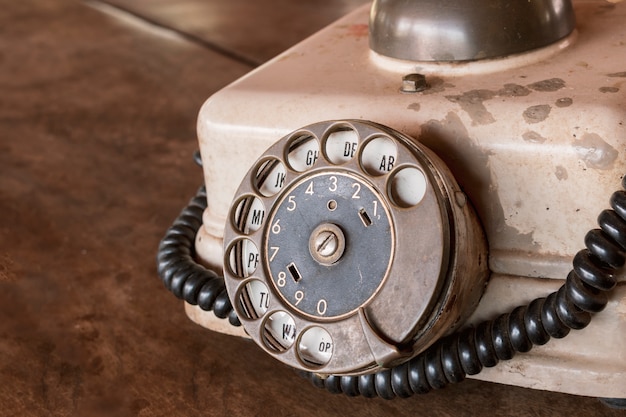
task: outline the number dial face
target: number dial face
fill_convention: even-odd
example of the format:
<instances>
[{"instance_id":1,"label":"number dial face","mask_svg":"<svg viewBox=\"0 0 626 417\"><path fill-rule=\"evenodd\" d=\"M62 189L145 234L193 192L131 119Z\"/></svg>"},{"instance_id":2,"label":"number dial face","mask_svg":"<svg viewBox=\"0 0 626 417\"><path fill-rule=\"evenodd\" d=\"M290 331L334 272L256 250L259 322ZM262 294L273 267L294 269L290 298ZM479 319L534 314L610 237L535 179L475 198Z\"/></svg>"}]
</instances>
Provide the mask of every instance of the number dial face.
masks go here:
<instances>
[{"instance_id":1,"label":"number dial face","mask_svg":"<svg viewBox=\"0 0 626 417\"><path fill-rule=\"evenodd\" d=\"M353 375L388 366L425 347L460 321L459 311L478 299L486 277L486 251L479 224L471 219L469 206L452 206L449 196L461 192L445 166L427 150L400 133L373 123L352 120L315 123L287 135L271 146L253 166L238 189L224 233L224 277L230 299L247 332L256 343L277 359L296 368L319 373ZM451 255L461 250L468 261L460 262Z\"/></svg>"},{"instance_id":2,"label":"number dial face","mask_svg":"<svg viewBox=\"0 0 626 417\"><path fill-rule=\"evenodd\" d=\"M295 309L304 314L320 319L336 319L364 306L383 282L392 259L393 230L387 206L382 197L362 178L347 172L337 171L330 173L320 173L307 176L288 190L277 204L269 222L271 226L266 236L267 265L273 282L280 295Z\"/></svg>"},{"instance_id":3,"label":"number dial face","mask_svg":"<svg viewBox=\"0 0 626 417\"><path fill-rule=\"evenodd\" d=\"M437 273L442 260L441 229L442 218L436 194L425 174L424 164L413 155L409 143L402 142L379 126L355 121L339 122L330 121L308 126L283 138L267 150L251 169L237 192L225 233L225 282L234 307L251 337L268 352L285 363L301 369L340 374L362 373L403 355L397 348L385 340L404 340L429 304L429 300L438 289L437 276L431 281L429 267ZM410 240L427 238L432 245L418 250L406 240L408 235L397 231L411 229ZM408 266L417 259L428 259L429 268ZM417 219L429 219L418 230L412 228ZM408 169L423 175L400 175ZM416 194L413 190L427 190Z\"/></svg>"}]
</instances>

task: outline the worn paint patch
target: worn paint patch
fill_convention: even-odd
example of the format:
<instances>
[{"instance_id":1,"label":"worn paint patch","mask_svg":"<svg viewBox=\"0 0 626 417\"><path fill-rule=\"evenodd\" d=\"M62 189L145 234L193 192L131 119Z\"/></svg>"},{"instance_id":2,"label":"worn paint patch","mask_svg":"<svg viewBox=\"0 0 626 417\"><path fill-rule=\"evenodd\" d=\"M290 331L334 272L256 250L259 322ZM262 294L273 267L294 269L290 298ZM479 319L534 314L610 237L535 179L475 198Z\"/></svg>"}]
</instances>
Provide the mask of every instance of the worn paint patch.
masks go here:
<instances>
[{"instance_id":1,"label":"worn paint patch","mask_svg":"<svg viewBox=\"0 0 626 417\"><path fill-rule=\"evenodd\" d=\"M557 99L555 103L556 107L562 108L571 106L573 103L573 99L568 97L565 97Z\"/></svg>"},{"instance_id":2,"label":"worn paint patch","mask_svg":"<svg viewBox=\"0 0 626 417\"><path fill-rule=\"evenodd\" d=\"M496 94L497 96L508 97L520 97L529 95L532 91L521 85L510 83L508 84L505 84L503 88L499 90Z\"/></svg>"},{"instance_id":3,"label":"worn paint patch","mask_svg":"<svg viewBox=\"0 0 626 417\"><path fill-rule=\"evenodd\" d=\"M619 72L608 74L607 75L608 77L615 78L626 78L626 71L622 71L624 72Z\"/></svg>"},{"instance_id":4,"label":"worn paint patch","mask_svg":"<svg viewBox=\"0 0 626 417\"><path fill-rule=\"evenodd\" d=\"M484 102L495 97L521 97L526 96L532 93L530 89L522 85L511 83L507 83L500 89L496 91L488 90L484 89L468 91L460 95L445 96L449 101L459 104L472 120L473 125L484 125L493 123L496 121L493 115L485 107ZM431 87L429 94L442 91L446 85L443 81L434 84L430 79ZM437 78L433 80L437 82Z\"/></svg>"},{"instance_id":5,"label":"worn paint patch","mask_svg":"<svg viewBox=\"0 0 626 417\"><path fill-rule=\"evenodd\" d=\"M549 114L551 110L551 105L535 105L537 106L532 106L528 108L524 111L523 116L527 123L532 124L538 123L543 121L548 118Z\"/></svg>"},{"instance_id":6,"label":"worn paint patch","mask_svg":"<svg viewBox=\"0 0 626 417\"><path fill-rule=\"evenodd\" d=\"M422 133L418 139L436 153L450 168L461 187L469 197L483 222L489 241L500 249L512 248L531 251L539 249L537 245L533 240L532 233L521 233L513 227L507 225L503 207L498 192L497 184L492 173L489 160L490 153L478 146L470 136L463 122L455 112L449 112L443 120L430 120L422 126Z\"/></svg>"},{"instance_id":7,"label":"worn paint patch","mask_svg":"<svg viewBox=\"0 0 626 417\"><path fill-rule=\"evenodd\" d=\"M618 151L609 144L600 136L594 133L587 133L579 140L574 140L573 145L578 156L585 164L589 168L603 170L611 169L618 156Z\"/></svg>"},{"instance_id":8,"label":"worn paint patch","mask_svg":"<svg viewBox=\"0 0 626 417\"><path fill-rule=\"evenodd\" d=\"M559 165L559 166L556 167L555 175L557 179L561 181L569 179L568 178L568 173L565 167Z\"/></svg>"},{"instance_id":9,"label":"worn paint patch","mask_svg":"<svg viewBox=\"0 0 626 417\"><path fill-rule=\"evenodd\" d=\"M434 76L427 78L427 82L430 88L422 92L422 95L427 95L440 93L444 91L448 88L453 88L456 86L453 84L445 81L439 77Z\"/></svg>"},{"instance_id":10,"label":"worn paint patch","mask_svg":"<svg viewBox=\"0 0 626 417\"><path fill-rule=\"evenodd\" d=\"M458 103L461 107L470 117L473 123L482 125L494 123L495 119L491 113L486 108L483 103L485 100L489 100L497 95L494 91L480 89L482 90L473 90L466 92L461 95L449 96L445 98L454 103Z\"/></svg>"},{"instance_id":11,"label":"worn paint patch","mask_svg":"<svg viewBox=\"0 0 626 417\"><path fill-rule=\"evenodd\" d=\"M522 136L523 139L528 142L535 143L544 143L547 139L538 133L534 131L526 131Z\"/></svg>"},{"instance_id":12,"label":"worn paint patch","mask_svg":"<svg viewBox=\"0 0 626 417\"><path fill-rule=\"evenodd\" d=\"M415 102L417 103L412 103L406 107L408 108L406 109L412 110L417 112L418 111L422 108L421 107L420 103L419 103Z\"/></svg>"},{"instance_id":13,"label":"worn paint patch","mask_svg":"<svg viewBox=\"0 0 626 417\"><path fill-rule=\"evenodd\" d=\"M559 90L565 87L565 81L559 78L551 78L553 79L548 79L533 83L528 85L528 88L540 92L554 92Z\"/></svg>"},{"instance_id":14,"label":"worn paint patch","mask_svg":"<svg viewBox=\"0 0 626 417\"><path fill-rule=\"evenodd\" d=\"M610 87L606 86L608 87L600 87L599 90L600 92L605 93L615 93L619 92L619 88L615 87Z\"/></svg>"}]
</instances>

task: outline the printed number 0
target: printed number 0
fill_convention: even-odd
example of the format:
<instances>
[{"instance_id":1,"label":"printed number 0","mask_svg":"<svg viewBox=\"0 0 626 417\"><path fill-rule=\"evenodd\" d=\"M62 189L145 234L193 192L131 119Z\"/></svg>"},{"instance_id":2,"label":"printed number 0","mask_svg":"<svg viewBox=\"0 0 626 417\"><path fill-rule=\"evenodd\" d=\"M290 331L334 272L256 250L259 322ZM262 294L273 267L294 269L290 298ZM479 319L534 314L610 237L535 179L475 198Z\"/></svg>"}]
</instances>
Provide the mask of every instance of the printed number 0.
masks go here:
<instances>
[{"instance_id":1,"label":"printed number 0","mask_svg":"<svg viewBox=\"0 0 626 417\"><path fill-rule=\"evenodd\" d=\"M327 304L326 300L322 299L320 299L317 304L317 313L320 315L324 315L326 312L327 308Z\"/></svg>"}]
</instances>

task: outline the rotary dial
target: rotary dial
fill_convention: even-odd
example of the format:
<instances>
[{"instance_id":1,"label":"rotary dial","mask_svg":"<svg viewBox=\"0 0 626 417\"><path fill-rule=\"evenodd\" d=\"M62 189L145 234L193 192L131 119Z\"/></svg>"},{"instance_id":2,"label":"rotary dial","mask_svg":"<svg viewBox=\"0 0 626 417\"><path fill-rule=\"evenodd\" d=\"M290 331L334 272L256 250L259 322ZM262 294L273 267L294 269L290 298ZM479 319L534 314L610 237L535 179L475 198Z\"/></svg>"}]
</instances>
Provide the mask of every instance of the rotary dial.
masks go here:
<instances>
[{"instance_id":1,"label":"rotary dial","mask_svg":"<svg viewBox=\"0 0 626 417\"><path fill-rule=\"evenodd\" d=\"M485 268L474 261L458 261L459 244L467 254L480 258L485 250L482 236L468 205L453 205L449 195L461 192L444 165L431 153L398 132L369 122L351 121L330 121L307 126L279 140L251 168L237 192L225 231L225 279L231 300L248 334L263 348L278 359L299 369L334 374L359 374L406 359L422 350L457 323L470 305L476 302L481 291L459 296L458 291L485 278ZM472 278L457 280L457 270L467 268Z\"/></svg>"}]
</instances>

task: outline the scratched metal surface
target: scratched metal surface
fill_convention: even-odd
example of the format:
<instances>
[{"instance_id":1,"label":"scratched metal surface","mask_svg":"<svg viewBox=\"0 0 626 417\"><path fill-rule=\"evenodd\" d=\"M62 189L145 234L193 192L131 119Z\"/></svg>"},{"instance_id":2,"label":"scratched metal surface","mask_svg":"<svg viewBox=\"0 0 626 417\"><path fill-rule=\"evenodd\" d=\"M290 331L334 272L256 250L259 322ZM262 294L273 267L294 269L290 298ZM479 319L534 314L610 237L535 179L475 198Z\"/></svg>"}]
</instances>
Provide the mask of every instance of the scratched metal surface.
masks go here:
<instances>
[{"instance_id":1,"label":"scratched metal surface","mask_svg":"<svg viewBox=\"0 0 626 417\"><path fill-rule=\"evenodd\" d=\"M99 7L99 3L62 0L4 1L0 10L0 218L0 414L4 416L267 416L404 415L447 416L482 415L537 416L571 415L601 416L624 415L601 406L597 400L480 382L469 381L423 397L392 401L343 398L320 391L302 382L296 374L267 357L250 342L204 330L187 319L181 303L168 293L156 277L154 257L160 237L201 181L201 171L190 162L196 146L195 129L197 110L208 95L250 70L250 66L191 40L146 24L140 19ZM234 14L226 13L205 18L233 19Z\"/></svg>"}]
</instances>

